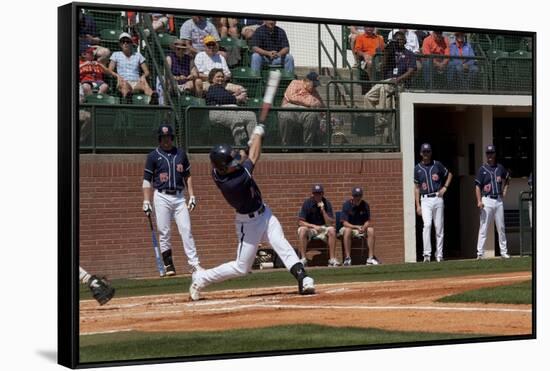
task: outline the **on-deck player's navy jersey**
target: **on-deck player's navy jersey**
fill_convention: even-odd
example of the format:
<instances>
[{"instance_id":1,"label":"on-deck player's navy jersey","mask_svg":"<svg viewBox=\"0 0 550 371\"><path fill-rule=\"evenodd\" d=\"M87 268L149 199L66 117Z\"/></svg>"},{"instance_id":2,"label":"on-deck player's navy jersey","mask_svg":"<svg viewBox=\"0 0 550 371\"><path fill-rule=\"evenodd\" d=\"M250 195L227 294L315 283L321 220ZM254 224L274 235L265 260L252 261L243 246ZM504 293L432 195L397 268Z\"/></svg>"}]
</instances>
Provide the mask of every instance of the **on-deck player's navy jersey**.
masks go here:
<instances>
[{"instance_id":1,"label":"on-deck player's navy jersey","mask_svg":"<svg viewBox=\"0 0 550 371\"><path fill-rule=\"evenodd\" d=\"M238 170L226 175L220 175L214 168L212 171L212 176L215 183L228 203L235 209L237 213L244 214L248 214L257 211L263 204L261 193L252 176L254 165L250 159L246 159Z\"/></svg>"},{"instance_id":2,"label":"on-deck player's navy jersey","mask_svg":"<svg viewBox=\"0 0 550 371\"><path fill-rule=\"evenodd\" d=\"M184 177L185 178L190 176L190 163L184 150L174 147L169 151L165 151L158 147L148 154L144 172L144 179L150 182L153 181L153 187L158 190L183 190L185 187Z\"/></svg>"},{"instance_id":3,"label":"on-deck player's navy jersey","mask_svg":"<svg viewBox=\"0 0 550 371\"><path fill-rule=\"evenodd\" d=\"M345 201L342 207L341 219L342 223L344 220L353 225L362 225L370 219L370 208L367 202L363 200L360 201L359 205L353 205L352 199Z\"/></svg>"},{"instance_id":4,"label":"on-deck player's navy jersey","mask_svg":"<svg viewBox=\"0 0 550 371\"><path fill-rule=\"evenodd\" d=\"M486 195L497 196L502 195L503 189L509 177L508 171L500 164L496 164L495 166L491 166L486 163L480 167L477 178L476 177L475 182L476 186L480 188L482 196L488 196Z\"/></svg>"},{"instance_id":5,"label":"on-deck player's navy jersey","mask_svg":"<svg viewBox=\"0 0 550 371\"><path fill-rule=\"evenodd\" d=\"M415 166L414 175L414 182L419 185L420 194L431 194L439 191L442 186L443 180L448 174L448 169L439 162L434 160L430 164L426 165L421 162Z\"/></svg>"},{"instance_id":6,"label":"on-deck player's navy jersey","mask_svg":"<svg viewBox=\"0 0 550 371\"><path fill-rule=\"evenodd\" d=\"M320 208L317 205L317 203L313 197L309 197L311 198L306 199L303 204L299 214L299 218L309 223L317 225L326 225L327 223L325 221ZM322 200L326 212L329 217L334 218L333 214L333 210L331 204L327 199L323 197Z\"/></svg>"}]
</instances>

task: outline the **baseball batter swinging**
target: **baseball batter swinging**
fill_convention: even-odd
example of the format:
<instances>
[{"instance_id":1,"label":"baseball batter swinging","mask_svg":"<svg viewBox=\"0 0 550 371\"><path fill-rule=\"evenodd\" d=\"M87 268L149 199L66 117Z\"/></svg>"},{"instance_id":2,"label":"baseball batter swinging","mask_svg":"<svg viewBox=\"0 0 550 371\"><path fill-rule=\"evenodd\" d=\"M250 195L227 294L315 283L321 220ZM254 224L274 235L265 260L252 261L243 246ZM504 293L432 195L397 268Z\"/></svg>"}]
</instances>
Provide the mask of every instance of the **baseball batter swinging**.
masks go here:
<instances>
[{"instance_id":1,"label":"baseball batter swinging","mask_svg":"<svg viewBox=\"0 0 550 371\"><path fill-rule=\"evenodd\" d=\"M251 139L248 159L240 160L246 157L244 151L239 154L228 145L224 144L216 146L211 150L210 155L212 166L212 178L226 200L236 211L235 222L238 240L237 255L235 260L207 270L195 271L192 276L192 283L189 290L190 300L200 300L200 290L212 283L219 282L235 277L245 275L250 271L255 259L258 244L263 241L268 241L285 265L297 280L300 295L311 294L315 293L314 280L308 276L294 249L285 238L281 225L268 206L263 202L260 190L252 175L254 168L260 157L262 138L264 134L263 125L258 125L254 128Z\"/></svg>"},{"instance_id":2,"label":"baseball batter swinging","mask_svg":"<svg viewBox=\"0 0 550 371\"><path fill-rule=\"evenodd\" d=\"M444 220L444 203L443 196L446 192L453 176L443 164L432 159L432 149L430 143L425 143L421 145L420 152L422 159L415 167L414 175L416 210L418 215L422 216L423 222L423 262L429 262L432 253L431 238L431 234L432 220L435 226L436 238L436 248L435 257L437 262L443 261Z\"/></svg>"},{"instance_id":3,"label":"baseball batter swinging","mask_svg":"<svg viewBox=\"0 0 550 371\"><path fill-rule=\"evenodd\" d=\"M172 258L171 241L171 220L175 219L189 263L193 271L200 269L199 260L191 230L189 211L193 210L196 205L196 199L194 195L190 170L190 163L184 150L173 146L174 134L171 125L161 125L158 130L159 146L147 156L144 173L143 188L144 199L143 204L143 210L147 216L152 212L151 199L154 187L154 209L159 238L160 248L167 276L172 276L176 274ZM186 187L189 195L189 202L187 203L183 192Z\"/></svg>"}]
</instances>

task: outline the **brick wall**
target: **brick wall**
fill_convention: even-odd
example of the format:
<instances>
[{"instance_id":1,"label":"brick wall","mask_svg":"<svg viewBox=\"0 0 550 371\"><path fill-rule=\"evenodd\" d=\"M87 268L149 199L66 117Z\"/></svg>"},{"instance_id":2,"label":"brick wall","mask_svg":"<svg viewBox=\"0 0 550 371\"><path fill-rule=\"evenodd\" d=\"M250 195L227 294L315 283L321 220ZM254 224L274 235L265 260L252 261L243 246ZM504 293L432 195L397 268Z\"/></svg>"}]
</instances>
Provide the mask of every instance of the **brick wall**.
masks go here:
<instances>
[{"instance_id":1,"label":"brick wall","mask_svg":"<svg viewBox=\"0 0 550 371\"><path fill-rule=\"evenodd\" d=\"M297 246L297 214L305 198L309 196L312 184L318 182L323 184L326 198L331 202L335 211L340 210L343 201L350 197L351 188L358 185L365 189L364 198L369 202L376 234L376 255L384 263L402 262L404 258L403 235L403 204L401 154L263 154L254 174L261 189L264 199L282 224L286 236L292 245ZM80 155L80 262L83 267L93 273L105 274L112 278L156 276L157 274L149 227L142 211L143 192L141 188L145 155L96 155ZM210 178L210 167L207 155L191 155L193 182L199 206L191 215L193 233L203 267L212 267L235 257L237 243L233 213ZM181 273L187 272L187 265L180 237L174 223L172 231L174 258L176 269ZM337 241L337 250L342 246Z\"/></svg>"}]
</instances>

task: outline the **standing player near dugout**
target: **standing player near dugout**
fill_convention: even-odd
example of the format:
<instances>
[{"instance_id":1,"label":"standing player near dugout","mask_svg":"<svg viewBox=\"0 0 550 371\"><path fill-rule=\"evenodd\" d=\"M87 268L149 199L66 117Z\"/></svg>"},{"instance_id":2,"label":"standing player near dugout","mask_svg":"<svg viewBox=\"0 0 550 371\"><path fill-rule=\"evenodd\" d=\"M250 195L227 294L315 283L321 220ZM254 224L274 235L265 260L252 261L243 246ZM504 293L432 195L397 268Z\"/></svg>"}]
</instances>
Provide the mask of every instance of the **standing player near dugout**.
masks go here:
<instances>
[{"instance_id":1,"label":"standing player near dugout","mask_svg":"<svg viewBox=\"0 0 550 371\"><path fill-rule=\"evenodd\" d=\"M190 299L194 301L200 299L200 290L211 284L247 274L250 270L254 262L258 244L263 241L268 241L281 259L286 267L298 282L299 293L303 295L315 293L314 280L308 276L294 249L285 238L281 225L268 206L263 202L260 190L252 176L254 168L260 157L262 140L265 132L262 125L257 125L252 133L248 158L245 158L244 150L240 154L227 144L217 145L210 151L210 158L212 165L212 178L226 200L236 211L235 222L238 240L237 255L235 260L207 270L195 271L192 276L192 283L189 289Z\"/></svg>"},{"instance_id":2,"label":"standing player near dugout","mask_svg":"<svg viewBox=\"0 0 550 371\"><path fill-rule=\"evenodd\" d=\"M443 258L444 220L444 203L443 196L446 192L453 176L442 163L432 160L432 149L430 144L425 143L421 145L420 153L422 160L415 167L414 173L415 191L416 210L418 215L422 216L423 222L423 250L424 262L429 262L432 250L431 241L431 235L432 219L435 226L436 236L436 248L435 257L437 262L441 262Z\"/></svg>"},{"instance_id":3,"label":"standing player near dugout","mask_svg":"<svg viewBox=\"0 0 550 371\"><path fill-rule=\"evenodd\" d=\"M161 125L158 130L159 146L147 156L144 173L143 188L144 199L143 204L143 210L148 217L152 213L151 198L154 189L154 209L159 238L160 248L167 276L172 276L176 274L172 258L171 241L171 220L175 219L183 244L185 252L188 258L188 262L193 271L201 269L193 237L191 233L190 217L189 212L195 208L196 204L190 170L190 164L185 151L173 146L174 134L171 125ZM189 195L189 202L187 203L183 192L186 187Z\"/></svg>"}]
</instances>

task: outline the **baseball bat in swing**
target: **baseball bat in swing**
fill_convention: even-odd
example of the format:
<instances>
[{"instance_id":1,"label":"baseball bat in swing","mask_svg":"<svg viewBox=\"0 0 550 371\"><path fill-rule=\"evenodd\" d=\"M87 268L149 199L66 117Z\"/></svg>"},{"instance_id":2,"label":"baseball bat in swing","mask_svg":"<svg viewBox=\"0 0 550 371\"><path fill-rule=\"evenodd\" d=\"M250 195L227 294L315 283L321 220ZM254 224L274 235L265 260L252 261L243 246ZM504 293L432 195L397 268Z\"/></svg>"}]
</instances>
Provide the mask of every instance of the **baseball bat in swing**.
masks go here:
<instances>
[{"instance_id":1,"label":"baseball bat in swing","mask_svg":"<svg viewBox=\"0 0 550 371\"><path fill-rule=\"evenodd\" d=\"M151 218L151 215L148 215L148 220L152 235L153 249L155 253L155 257L157 266L160 276L160 277L164 277L166 274L165 268L161 258L160 250L155 230L154 229Z\"/></svg>"},{"instance_id":2,"label":"baseball bat in swing","mask_svg":"<svg viewBox=\"0 0 550 371\"><path fill-rule=\"evenodd\" d=\"M266 89L264 94L262 108L259 117L259 124L264 124L273 103L274 97L276 93L280 80L281 76L281 72L277 70L269 72L269 76Z\"/></svg>"}]
</instances>

